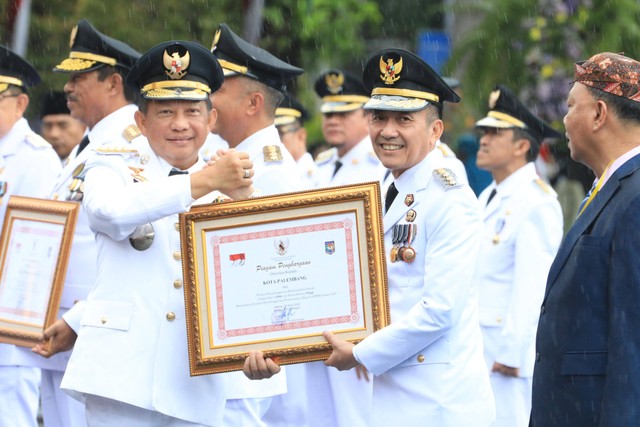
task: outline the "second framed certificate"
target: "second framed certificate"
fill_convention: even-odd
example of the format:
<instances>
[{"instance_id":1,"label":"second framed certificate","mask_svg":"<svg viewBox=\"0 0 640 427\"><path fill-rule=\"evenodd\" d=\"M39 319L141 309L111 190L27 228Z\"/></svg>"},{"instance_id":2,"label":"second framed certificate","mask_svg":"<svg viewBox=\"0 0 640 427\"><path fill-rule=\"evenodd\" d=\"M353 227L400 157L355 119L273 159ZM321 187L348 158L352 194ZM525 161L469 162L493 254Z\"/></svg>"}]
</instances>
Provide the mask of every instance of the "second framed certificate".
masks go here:
<instances>
[{"instance_id":1,"label":"second framed certificate","mask_svg":"<svg viewBox=\"0 0 640 427\"><path fill-rule=\"evenodd\" d=\"M332 352L322 333L325 329L351 342L357 342L389 323L386 274L383 246L379 183L362 184L193 207L190 211L180 216L190 367L192 375L197 375L240 370L249 351L260 350L284 364L323 360Z\"/></svg>"}]
</instances>

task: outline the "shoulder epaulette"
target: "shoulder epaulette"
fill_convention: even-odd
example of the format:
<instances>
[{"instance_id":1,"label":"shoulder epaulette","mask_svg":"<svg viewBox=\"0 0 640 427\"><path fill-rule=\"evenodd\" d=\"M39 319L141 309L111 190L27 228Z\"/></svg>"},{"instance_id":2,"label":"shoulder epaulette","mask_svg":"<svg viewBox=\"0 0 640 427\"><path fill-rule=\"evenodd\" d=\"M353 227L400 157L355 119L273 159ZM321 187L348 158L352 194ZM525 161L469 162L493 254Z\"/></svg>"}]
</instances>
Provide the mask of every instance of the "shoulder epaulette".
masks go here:
<instances>
[{"instance_id":1,"label":"shoulder epaulette","mask_svg":"<svg viewBox=\"0 0 640 427\"><path fill-rule=\"evenodd\" d=\"M436 146L440 150L444 157L451 158L455 158L456 156L449 146L444 143L441 143Z\"/></svg>"},{"instance_id":2,"label":"shoulder epaulette","mask_svg":"<svg viewBox=\"0 0 640 427\"><path fill-rule=\"evenodd\" d=\"M434 177L438 179L438 181L447 192L448 190L462 186L462 184L458 182L454 173L450 170L446 168L440 168L433 171Z\"/></svg>"},{"instance_id":3,"label":"shoulder epaulette","mask_svg":"<svg viewBox=\"0 0 640 427\"><path fill-rule=\"evenodd\" d=\"M336 149L335 148L331 148L318 153L315 160L316 164L320 164L324 163L328 161L332 158L334 154Z\"/></svg>"},{"instance_id":4,"label":"shoulder epaulette","mask_svg":"<svg viewBox=\"0 0 640 427\"><path fill-rule=\"evenodd\" d=\"M283 158L280 146L276 145L271 145L263 147L264 163L272 163L279 162L283 160Z\"/></svg>"},{"instance_id":5,"label":"shoulder epaulette","mask_svg":"<svg viewBox=\"0 0 640 427\"><path fill-rule=\"evenodd\" d=\"M32 147L37 148L44 148L51 147L51 144L49 143L43 138L39 135L34 133L28 133L26 136L26 140Z\"/></svg>"},{"instance_id":6,"label":"shoulder epaulette","mask_svg":"<svg viewBox=\"0 0 640 427\"><path fill-rule=\"evenodd\" d=\"M135 149L129 148L125 146L119 145L107 145L109 146L104 146L97 148L94 150L97 154L102 155L122 156L125 157L140 156L139 152Z\"/></svg>"},{"instance_id":7,"label":"shoulder epaulette","mask_svg":"<svg viewBox=\"0 0 640 427\"><path fill-rule=\"evenodd\" d=\"M546 193L551 194L553 191L551 187L545 182L541 179L539 178L533 181Z\"/></svg>"},{"instance_id":8,"label":"shoulder epaulette","mask_svg":"<svg viewBox=\"0 0 640 427\"><path fill-rule=\"evenodd\" d=\"M141 131L140 130L137 126L132 124L125 128L122 134L122 135L127 142L130 142L137 137L141 135Z\"/></svg>"}]
</instances>

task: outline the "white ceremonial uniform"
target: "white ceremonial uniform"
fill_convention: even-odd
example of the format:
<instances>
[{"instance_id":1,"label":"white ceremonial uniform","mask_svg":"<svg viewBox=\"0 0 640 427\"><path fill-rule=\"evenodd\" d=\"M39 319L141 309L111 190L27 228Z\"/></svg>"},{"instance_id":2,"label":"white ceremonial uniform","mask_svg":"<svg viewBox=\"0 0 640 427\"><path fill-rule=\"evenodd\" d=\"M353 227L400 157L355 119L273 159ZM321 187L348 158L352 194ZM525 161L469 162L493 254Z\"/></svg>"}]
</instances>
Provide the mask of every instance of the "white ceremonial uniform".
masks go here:
<instances>
[{"instance_id":1,"label":"white ceremonial uniform","mask_svg":"<svg viewBox=\"0 0 640 427\"><path fill-rule=\"evenodd\" d=\"M93 155L86 164L85 191L83 204L98 245L98 274L96 284L88 297L81 319L78 337L61 384L62 389L81 399L85 397L94 404L108 402L103 399L96 401L96 397L110 399L177 419L208 426L221 426L225 397L225 380L217 375L191 377L189 372L180 244L178 213L187 211L192 204L211 201L211 197L192 200L189 175L168 176L171 166L152 152L145 138L138 138L129 145L115 147L121 150L135 150L130 154L114 149L109 151L102 147L102 155ZM156 232L151 246L145 250L135 250L128 239L136 227L150 222ZM205 165L200 161L188 171L195 172Z\"/></svg>"},{"instance_id":2,"label":"white ceremonial uniform","mask_svg":"<svg viewBox=\"0 0 640 427\"><path fill-rule=\"evenodd\" d=\"M315 180L317 172L318 167L315 162L311 154L306 151L296 162L296 164L300 173L300 178L302 181L302 187L305 189L310 189L314 188L315 184Z\"/></svg>"},{"instance_id":3,"label":"white ceremonial uniform","mask_svg":"<svg viewBox=\"0 0 640 427\"><path fill-rule=\"evenodd\" d=\"M45 197L50 186L62 169L59 158L49 143L33 132L25 118L21 118L16 122L8 133L0 139L0 201L0 218L4 218L10 196L16 195L41 198ZM36 418L38 406L40 378L40 370L24 363L21 357L21 347L8 344L0 344L0 426L10 426L14 425L22 427L37 426Z\"/></svg>"},{"instance_id":4,"label":"white ceremonial uniform","mask_svg":"<svg viewBox=\"0 0 640 427\"><path fill-rule=\"evenodd\" d=\"M365 182L378 181L382 182L386 170L377 157L373 149L370 137L367 136L342 157L338 157L338 153L336 148L332 148L321 153L317 156L316 163L318 167L315 182L318 188L323 187L347 185ZM342 165L335 175L333 175L335 168L336 161L340 161Z\"/></svg>"},{"instance_id":5,"label":"white ceremonial uniform","mask_svg":"<svg viewBox=\"0 0 640 427\"><path fill-rule=\"evenodd\" d=\"M468 184L468 179L465 167L461 160L458 159L456 155L450 147L445 143L437 139L436 144L436 148L442 152L444 159L444 166L453 172L455 176L457 181L461 183Z\"/></svg>"},{"instance_id":6,"label":"white ceremonial uniform","mask_svg":"<svg viewBox=\"0 0 640 427\"><path fill-rule=\"evenodd\" d=\"M253 165L254 174L253 178L254 196L265 196L303 190L294 159L281 142L275 125L271 125L250 136L235 147L236 150L248 153ZM286 370L284 367L280 373L267 380L256 381L250 380L240 371L220 374L227 379L227 404L225 408L224 423L225 427L256 427L266 425L263 419L272 402L272 397L287 392L287 379Z\"/></svg>"},{"instance_id":7,"label":"white ceremonial uniform","mask_svg":"<svg viewBox=\"0 0 640 427\"><path fill-rule=\"evenodd\" d=\"M374 374L371 426L436 427L487 426L494 420L494 402L482 352L482 342L478 319L477 292L473 279L473 275L480 245L481 221L476 197L468 186L457 183L443 167L444 161L441 151L433 149L420 164L404 172L395 182L399 194L383 218L386 254L391 252L394 226L414 226L415 237L410 246L415 250L416 258L412 263L401 261L393 262L388 258L387 266L391 323L354 346L354 357Z\"/></svg>"},{"instance_id":8,"label":"white ceremonial uniform","mask_svg":"<svg viewBox=\"0 0 640 427\"><path fill-rule=\"evenodd\" d=\"M480 320L484 341L484 349L487 366L490 372L494 362L519 369L519 378L507 377L499 373L491 373L492 386L496 400L497 417L494 427L516 427L528 425L531 403L531 384L535 355L535 335L548 272L563 236L563 219L556 193L546 184L542 182L537 174L533 163L528 163L496 186L495 181L480 194L479 200L484 209L484 231L477 278L479 288ZM487 201L493 189L497 192L487 206Z\"/></svg>"},{"instance_id":9,"label":"white ceremonial uniform","mask_svg":"<svg viewBox=\"0 0 640 427\"><path fill-rule=\"evenodd\" d=\"M336 427L368 427L370 423L372 388L372 380L359 379L355 370L341 371L328 367L322 362L311 362L304 365L306 381L306 393L310 415L308 419L308 426L315 427L331 426ZM338 149L332 148L320 153L316 161L317 169L314 180L314 186L318 188L376 181L382 183L386 170L374 153L370 137L368 135L341 158L338 157ZM342 165L334 176L336 161L340 161Z\"/></svg>"},{"instance_id":10,"label":"white ceremonial uniform","mask_svg":"<svg viewBox=\"0 0 640 427\"><path fill-rule=\"evenodd\" d=\"M264 415L263 420L268 427L308 427L309 412L309 403L307 397L307 377L305 364L293 364L286 366L287 374L286 381L287 389L287 393L273 396L271 404L269 408ZM312 180L314 172L317 168L313 159L310 153L306 153L296 162L300 176L302 186L301 190L306 190L313 189L314 184Z\"/></svg>"},{"instance_id":11,"label":"white ceremonial uniform","mask_svg":"<svg viewBox=\"0 0 640 427\"><path fill-rule=\"evenodd\" d=\"M220 149L228 150L229 147L227 142L218 135L217 134L209 133L204 143L199 152L199 156L207 163L217 152Z\"/></svg>"},{"instance_id":12,"label":"white ceremonial uniform","mask_svg":"<svg viewBox=\"0 0 640 427\"><path fill-rule=\"evenodd\" d=\"M49 198L59 200L72 200L81 201L84 175L84 165L94 149L111 142L125 145L139 134L133 117L138 108L134 105L128 105L117 110L99 121L88 134L90 144L78 155L76 147L72 152L67 163L55 181L48 194ZM80 327L80 317L85 298L95 283L97 272L97 247L93 232L90 228L84 207L81 205L76 225L63 288L58 316L63 318L76 333ZM73 427L86 425L84 406L60 390L60 385L71 351L59 353L47 359L32 352L28 348L23 348L20 355L25 365L42 368L41 396L43 417L48 427ZM69 311L77 302L79 306L75 316Z\"/></svg>"}]
</instances>

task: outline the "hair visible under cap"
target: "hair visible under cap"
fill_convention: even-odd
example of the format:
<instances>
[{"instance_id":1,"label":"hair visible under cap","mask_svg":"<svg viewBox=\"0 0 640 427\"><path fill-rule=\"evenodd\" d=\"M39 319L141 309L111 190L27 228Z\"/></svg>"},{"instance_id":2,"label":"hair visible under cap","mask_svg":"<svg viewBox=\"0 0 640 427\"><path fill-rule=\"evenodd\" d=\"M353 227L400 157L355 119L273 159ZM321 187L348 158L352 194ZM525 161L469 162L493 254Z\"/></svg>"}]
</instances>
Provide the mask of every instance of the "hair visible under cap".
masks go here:
<instances>
[{"instance_id":1,"label":"hair visible under cap","mask_svg":"<svg viewBox=\"0 0 640 427\"><path fill-rule=\"evenodd\" d=\"M638 124L640 124L640 102L633 101L629 99L614 95L592 87L586 86L587 89L595 99L604 101L608 106L620 119Z\"/></svg>"},{"instance_id":2,"label":"hair visible under cap","mask_svg":"<svg viewBox=\"0 0 640 427\"><path fill-rule=\"evenodd\" d=\"M515 128L510 128L513 132L513 142L522 139L529 141L530 147L526 155L526 162L533 162L537 158L541 141L537 138L533 136L533 134L524 129L513 127Z\"/></svg>"}]
</instances>

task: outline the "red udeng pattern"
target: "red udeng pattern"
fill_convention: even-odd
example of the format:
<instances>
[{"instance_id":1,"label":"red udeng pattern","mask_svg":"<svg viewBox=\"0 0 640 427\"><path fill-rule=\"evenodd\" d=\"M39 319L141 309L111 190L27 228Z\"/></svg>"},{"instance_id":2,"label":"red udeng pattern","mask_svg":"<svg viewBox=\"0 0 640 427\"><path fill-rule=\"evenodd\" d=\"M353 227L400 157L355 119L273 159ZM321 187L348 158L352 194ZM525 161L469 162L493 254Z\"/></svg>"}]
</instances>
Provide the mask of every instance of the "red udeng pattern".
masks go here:
<instances>
[{"instance_id":1,"label":"red udeng pattern","mask_svg":"<svg viewBox=\"0 0 640 427\"><path fill-rule=\"evenodd\" d=\"M350 322L354 323L358 321L360 317L357 306L354 254L354 250L352 242L352 223L350 219L346 220L272 230L238 234L221 237L214 237L211 242L213 246L213 256L215 277L216 301L219 325L218 336L221 339L246 335L251 335L291 329L298 329ZM348 270L351 313L347 315L296 322L288 322L275 325L271 324L231 330L225 328L224 308L221 281L221 267L220 245L227 243L260 239L328 230L344 228L345 236L345 244L348 262Z\"/></svg>"}]
</instances>

